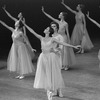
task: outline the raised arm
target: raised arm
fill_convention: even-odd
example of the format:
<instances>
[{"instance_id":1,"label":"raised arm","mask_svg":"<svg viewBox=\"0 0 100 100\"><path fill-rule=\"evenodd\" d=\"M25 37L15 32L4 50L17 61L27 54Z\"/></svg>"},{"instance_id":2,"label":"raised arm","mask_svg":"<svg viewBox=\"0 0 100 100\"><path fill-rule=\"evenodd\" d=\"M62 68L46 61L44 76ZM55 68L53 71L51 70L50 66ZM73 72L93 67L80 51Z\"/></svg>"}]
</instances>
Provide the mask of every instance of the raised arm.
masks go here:
<instances>
[{"instance_id":1,"label":"raised arm","mask_svg":"<svg viewBox=\"0 0 100 100\"><path fill-rule=\"evenodd\" d=\"M24 25L23 28L24 34L26 37L26 29Z\"/></svg>"},{"instance_id":2,"label":"raised arm","mask_svg":"<svg viewBox=\"0 0 100 100\"><path fill-rule=\"evenodd\" d=\"M100 24L89 16L89 11L87 15L86 15L88 19L100 28Z\"/></svg>"},{"instance_id":3,"label":"raised arm","mask_svg":"<svg viewBox=\"0 0 100 100\"><path fill-rule=\"evenodd\" d=\"M5 5L3 8L3 9L8 16L13 20L16 22L18 20L10 14L6 9Z\"/></svg>"},{"instance_id":4,"label":"raised arm","mask_svg":"<svg viewBox=\"0 0 100 100\"><path fill-rule=\"evenodd\" d=\"M33 51L33 49L28 38L26 34L26 30L25 26L23 26L24 34L27 44L28 46L29 44L29 46ZM24 24L25 22L25 18L23 18Z\"/></svg>"},{"instance_id":5,"label":"raised arm","mask_svg":"<svg viewBox=\"0 0 100 100\"><path fill-rule=\"evenodd\" d=\"M29 46L32 51L36 51L37 50L33 49L31 45L27 36L28 35L23 35L24 40L27 45Z\"/></svg>"},{"instance_id":6,"label":"raised arm","mask_svg":"<svg viewBox=\"0 0 100 100\"><path fill-rule=\"evenodd\" d=\"M34 30L27 25L26 26L26 22L25 24L22 20L22 22L27 29L34 35L36 35L34 36L41 40L43 37L35 32Z\"/></svg>"},{"instance_id":7,"label":"raised arm","mask_svg":"<svg viewBox=\"0 0 100 100\"><path fill-rule=\"evenodd\" d=\"M24 25L23 28L24 34L26 37L26 29ZM25 23L25 19L24 17L22 21Z\"/></svg>"},{"instance_id":8,"label":"raised arm","mask_svg":"<svg viewBox=\"0 0 100 100\"><path fill-rule=\"evenodd\" d=\"M5 27L11 31L13 32L15 30L11 27L10 27L2 21L0 19L0 23Z\"/></svg>"},{"instance_id":9,"label":"raised arm","mask_svg":"<svg viewBox=\"0 0 100 100\"><path fill-rule=\"evenodd\" d=\"M68 6L64 3L64 0L62 0L61 4L64 6L66 7L64 8L66 8L70 11L75 14L78 13L74 10L73 10Z\"/></svg>"},{"instance_id":10,"label":"raised arm","mask_svg":"<svg viewBox=\"0 0 100 100\"><path fill-rule=\"evenodd\" d=\"M42 12L49 18L55 22L59 24L59 20L58 20L54 18L50 15L48 14L44 11L44 7L42 7Z\"/></svg>"}]
</instances>

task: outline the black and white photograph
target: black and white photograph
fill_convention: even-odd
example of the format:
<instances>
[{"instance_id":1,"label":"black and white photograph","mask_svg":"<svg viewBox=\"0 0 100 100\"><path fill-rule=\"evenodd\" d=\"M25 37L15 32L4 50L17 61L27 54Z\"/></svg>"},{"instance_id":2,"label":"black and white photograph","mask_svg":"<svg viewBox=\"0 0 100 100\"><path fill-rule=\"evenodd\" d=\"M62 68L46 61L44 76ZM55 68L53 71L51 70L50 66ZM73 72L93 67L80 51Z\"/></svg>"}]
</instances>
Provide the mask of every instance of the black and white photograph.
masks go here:
<instances>
[{"instance_id":1,"label":"black and white photograph","mask_svg":"<svg viewBox=\"0 0 100 100\"><path fill-rule=\"evenodd\" d=\"M0 100L100 100L100 1L98 0L0 0Z\"/></svg>"}]
</instances>

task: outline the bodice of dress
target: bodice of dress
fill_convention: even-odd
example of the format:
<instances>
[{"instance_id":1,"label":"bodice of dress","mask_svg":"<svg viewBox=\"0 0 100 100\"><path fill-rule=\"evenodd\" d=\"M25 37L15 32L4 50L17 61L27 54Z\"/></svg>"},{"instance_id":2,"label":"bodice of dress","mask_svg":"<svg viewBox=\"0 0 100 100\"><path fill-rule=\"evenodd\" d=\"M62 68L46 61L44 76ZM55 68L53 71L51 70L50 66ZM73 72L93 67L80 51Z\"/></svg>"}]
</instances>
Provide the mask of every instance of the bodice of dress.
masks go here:
<instances>
[{"instance_id":1,"label":"bodice of dress","mask_svg":"<svg viewBox=\"0 0 100 100\"><path fill-rule=\"evenodd\" d=\"M82 18L83 14L81 13L77 13L75 17L77 25L78 23L82 23Z\"/></svg>"},{"instance_id":2,"label":"bodice of dress","mask_svg":"<svg viewBox=\"0 0 100 100\"><path fill-rule=\"evenodd\" d=\"M49 41L44 41L44 39L42 39L41 42L41 48L42 52L46 53L50 52L53 47L52 40L51 38Z\"/></svg>"},{"instance_id":3,"label":"bodice of dress","mask_svg":"<svg viewBox=\"0 0 100 100\"><path fill-rule=\"evenodd\" d=\"M59 31L58 32L63 35L65 35L65 32L66 28L65 30L67 23L65 22L59 22Z\"/></svg>"},{"instance_id":4,"label":"bodice of dress","mask_svg":"<svg viewBox=\"0 0 100 100\"><path fill-rule=\"evenodd\" d=\"M23 33L21 31L15 30L14 31L12 35L13 42L14 41L21 41L19 42L23 41L23 36L22 38Z\"/></svg>"}]
</instances>

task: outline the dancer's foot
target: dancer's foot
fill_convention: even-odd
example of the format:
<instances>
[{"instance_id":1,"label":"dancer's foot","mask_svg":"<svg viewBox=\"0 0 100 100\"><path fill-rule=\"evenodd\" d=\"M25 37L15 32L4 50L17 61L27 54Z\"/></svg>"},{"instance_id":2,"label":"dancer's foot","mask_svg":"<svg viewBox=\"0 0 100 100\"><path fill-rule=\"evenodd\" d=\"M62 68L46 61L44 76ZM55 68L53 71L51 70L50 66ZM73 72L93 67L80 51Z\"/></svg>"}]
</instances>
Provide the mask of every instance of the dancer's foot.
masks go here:
<instances>
[{"instance_id":1,"label":"dancer's foot","mask_svg":"<svg viewBox=\"0 0 100 100\"><path fill-rule=\"evenodd\" d=\"M25 76L20 76L19 79L23 79L24 77Z\"/></svg>"},{"instance_id":2,"label":"dancer's foot","mask_svg":"<svg viewBox=\"0 0 100 100\"><path fill-rule=\"evenodd\" d=\"M52 100L52 92L51 91L47 91L47 94L48 100Z\"/></svg>"},{"instance_id":3,"label":"dancer's foot","mask_svg":"<svg viewBox=\"0 0 100 100\"><path fill-rule=\"evenodd\" d=\"M68 70L69 68L69 66L64 66L63 65L62 70Z\"/></svg>"},{"instance_id":4,"label":"dancer's foot","mask_svg":"<svg viewBox=\"0 0 100 100\"><path fill-rule=\"evenodd\" d=\"M63 95L61 91L62 90L58 90L58 95L59 97L63 97Z\"/></svg>"},{"instance_id":5,"label":"dancer's foot","mask_svg":"<svg viewBox=\"0 0 100 100\"><path fill-rule=\"evenodd\" d=\"M70 65L67 65L63 67L63 70L67 71L68 70L69 70Z\"/></svg>"},{"instance_id":6,"label":"dancer's foot","mask_svg":"<svg viewBox=\"0 0 100 100\"><path fill-rule=\"evenodd\" d=\"M66 71L70 68L67 67L65 67L64 70Z\"/></svg>"}]
</instances>

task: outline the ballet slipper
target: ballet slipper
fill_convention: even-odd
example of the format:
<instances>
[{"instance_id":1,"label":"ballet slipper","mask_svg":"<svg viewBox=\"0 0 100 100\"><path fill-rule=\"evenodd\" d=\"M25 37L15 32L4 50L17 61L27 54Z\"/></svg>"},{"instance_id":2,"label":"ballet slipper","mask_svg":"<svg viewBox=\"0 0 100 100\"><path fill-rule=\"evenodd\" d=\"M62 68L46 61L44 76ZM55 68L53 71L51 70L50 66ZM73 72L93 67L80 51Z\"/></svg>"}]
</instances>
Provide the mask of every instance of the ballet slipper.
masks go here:
<instances>
[{"instance_id":1,"label":"ballet slipper","mask_svg":"<svg viewBox=\"0 0 100 100\"><path fill-rule=\"evenodd\" d=\"M20 76L19 79L23 79L24 77L25 76Z\"/></svg>"},{"instance_id":2,"label":"ballet slipper","mask_svg":"<svg viewBox=\"0 0 100 100\"><path fill-rule=\"evenodd\" d=\"M70 68L67 67L65 67L64 70L66 71Z\"/></svg>"},{"instance_id":3,"label":"ballet slipper","mask_svg":"<svg viewBox=\"0 0 100 100\"><path fill-rule=\"evenodd\" d=\"M52 92L49 92L49 100L52 100Z\"/></svg>"},{"instance_id":4,"label":"ballet slipper","mask_svg":"<svg viewBox=\"0 0 100 100\"><path fill-rule=\"evenodd\" d=\"M63 97L63 95L61 91L62 90L58 90L58 95L59 97Z\"/></svg>"},{"instance_id":5,"label":"ballet slipper","mask_svg":"<svg viewBox=\"0 0 100 100\"><path fill-rule=\"evenodd\" d=\"M63 66L62 69L63 70L67 71L69 69L69 65L65 66Z\"/></svg>"},{"instance_id":6,"label":"ballet slipper","mask_svg":"<svg viewBox=\"0 0 100 100\"><path fill-rule=\"evenodd\" d=\"M47 94L48 100L52 100L52 92L51 91L47 91Z\"/></svg>"}]
</instances>

